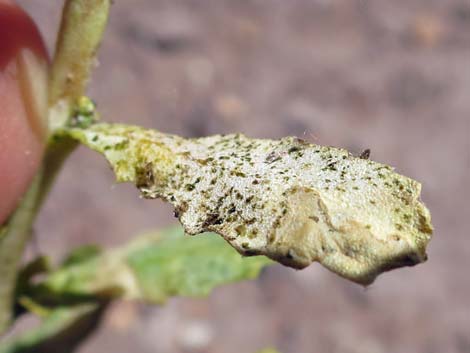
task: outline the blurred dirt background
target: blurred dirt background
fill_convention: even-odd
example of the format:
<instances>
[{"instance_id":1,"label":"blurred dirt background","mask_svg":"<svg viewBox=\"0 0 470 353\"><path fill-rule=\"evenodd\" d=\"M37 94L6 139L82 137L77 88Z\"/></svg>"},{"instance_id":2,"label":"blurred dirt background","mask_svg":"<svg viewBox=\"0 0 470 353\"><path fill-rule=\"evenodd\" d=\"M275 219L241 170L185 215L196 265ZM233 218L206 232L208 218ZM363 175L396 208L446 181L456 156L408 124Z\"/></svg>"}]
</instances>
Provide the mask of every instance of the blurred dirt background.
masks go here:
<instances>
[{"instance_id":1,"label":"blurred dirt background","mask_svg":"<svg viewBox=\"0 0 470 353\"><path fill-rule=\"evenodd\" d=\"M367 290L349 283L316 265L299 272L277 266L268 269L258 280L217 289L207 300L174 299L164 307L150 307L134 303L115 304L99 330L80 348L79 353L105 352L162 353L191 352L229 353L252 352L271 345L286 353L334 352L355 353L406 352L470 352L470 204L470 1L466 0L142 0L116 0L90 94L96 99L105 120L133 123L189 136L240 131L255 137L278 137L293 134L316 143L341 146L356 152L371 147L373 159L395 166L398 171L423 182L423 198L432 212L436 235L429 248L429 261L422 265L385 274ZM102 158L82 148L72 156L51 195L36 227L38 248L59 258L73 246L93 242L108 246L120 244L141 231L174 223L171 208L158 201L142 201L132 186L116 185ZM52 50L62 1L22 1L39 24Z\"/></svg>"}]
</instances>

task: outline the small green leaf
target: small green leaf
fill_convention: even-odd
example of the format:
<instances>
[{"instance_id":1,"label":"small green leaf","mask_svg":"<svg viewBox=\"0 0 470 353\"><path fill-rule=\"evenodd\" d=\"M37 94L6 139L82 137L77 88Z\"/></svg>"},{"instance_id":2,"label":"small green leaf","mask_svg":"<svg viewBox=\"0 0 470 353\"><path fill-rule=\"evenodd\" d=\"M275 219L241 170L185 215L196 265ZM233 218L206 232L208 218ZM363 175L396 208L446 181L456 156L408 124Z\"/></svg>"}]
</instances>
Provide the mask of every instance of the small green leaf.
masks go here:
<instances>
[{"instance_id":1,"label":"small green leaf","mask_svg":"<svg viewBox=\"0 0 470 353\"><path fill-rule=\"evenodd\" d=\"M129 299L139 299L153 303L162 303L170 296L204 296L217 286L237 281L255 278L263 267L273 262L265 257L243 258L222 239L214 234L206 234L200 237L184 236L182 229L174 227L165 231L146 234L124 247L111 250L58 270L47 277L48 278L35 289L37 293L52 295L54 297L86 297L95 296L104 298L121 297Z\"/></svg>"},{"instance_id":2,"label":"small green leaf","mask_svg":"<svg viewBox=\"0 0 470 353\"><path fill-rule=\"evenodd\" d=\"M209 294L212 289L221 284L243 280L257 277L261 268L273 262L265 257L258 257L244 258L228 245L225 241L215 234L207 233L200 237L182 237L182 230L177 233L173 232L161 237L159 241L139 248L131 252L127 258L129 266L135 274L143 297L154 302L160 302L171 296L204 296Z\"/></svg>"},{"instance_id":3,"label":"small green leaf","mask_svg":"<svg viewBox=\"0 0 470 353\"><path fill-rule=\"evenodd\" d=\"M46 317L42 321L40 325L33 329L24 333L9 338L3 341L0 345L0 353L40 353L63 352L71 352L85 338L95 329L99 322L104 307L97 304L87 304L85 305L70 307L63 307L55 309Z\"/></svg>"},{"instance_id":4,"label":"small green leaf","mask_svg":"<svg viewBox=\"0 0 470 353\"><path fill-rule=\"evenodd\" d=\"M88 261L97 256L102 252L98 246L94 245L84 245L72 251L65 259L62 263L62 267L66 267L74 265Z\"/></svg>"}]
</instances>

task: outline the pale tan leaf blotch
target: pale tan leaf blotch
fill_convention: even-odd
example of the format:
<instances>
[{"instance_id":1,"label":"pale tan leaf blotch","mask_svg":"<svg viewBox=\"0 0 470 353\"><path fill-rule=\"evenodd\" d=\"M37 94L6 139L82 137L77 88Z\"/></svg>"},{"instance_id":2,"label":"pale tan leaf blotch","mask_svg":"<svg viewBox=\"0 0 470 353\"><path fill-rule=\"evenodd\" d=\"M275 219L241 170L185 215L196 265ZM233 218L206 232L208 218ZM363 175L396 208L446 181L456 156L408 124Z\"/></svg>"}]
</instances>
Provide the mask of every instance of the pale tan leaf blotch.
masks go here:
<instances>
[{"instance_id":1,"label":"pale tan leaf blotch","mask_svg":"<svg viewBox=\"0 0 470 353\"><path fill-rule=\"evenodd\" d=\"M419 199L421 186L418 182L395 173L391 167L355 156L342 149L311 144L297 138L288 137L278 141L247 138L240 134L189 139L132 126L105 124L97 124L87 129L70 129L63 132L106 156L115 171L118 181L134 182L146 198L161 198L173 204L177 216L189 234L212 231L220 234L243 255L265 255L290 267L303 268L316 261L340 275L357 283L370 284L379 273L398 267L415 265L426 260L425 249L431 237L432 231L429 212Z\"/></svg>"}]
</instances>

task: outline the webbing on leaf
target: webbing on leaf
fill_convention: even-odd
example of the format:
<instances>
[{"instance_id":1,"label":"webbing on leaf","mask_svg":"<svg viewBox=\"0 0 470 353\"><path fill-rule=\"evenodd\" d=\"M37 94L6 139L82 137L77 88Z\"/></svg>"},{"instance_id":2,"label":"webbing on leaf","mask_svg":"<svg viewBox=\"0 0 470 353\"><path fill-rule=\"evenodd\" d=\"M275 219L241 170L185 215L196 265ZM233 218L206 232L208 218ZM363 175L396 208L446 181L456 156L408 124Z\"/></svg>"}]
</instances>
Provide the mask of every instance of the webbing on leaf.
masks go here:
<instances>
[{"instance_id":1,"label":"webbing on leaf","mask_svg":"<svg viewBox=\"0 0 470 353\"><path fill-rule=\"evenodd\" d=\"M379 273L398 267L415 265L426 260L425 248L431 237L432 231L429 212L419 199L421 186L418 182L396 173L389 166L354 156L345 150L311 144L297 138L290 137L279 140L251 139L239 134L189 139L133 126L106 124L97 124L85 129L71 128L58 133L78 140L106 157L114 170L118 181L135 183L145 198L161 198L173 204L177 216L189 235L211 230L221 235L243 255L265 255L288 266L301 269L316 261L336 273L357 283L370 284Z\"/></svg>"}]
</instances>

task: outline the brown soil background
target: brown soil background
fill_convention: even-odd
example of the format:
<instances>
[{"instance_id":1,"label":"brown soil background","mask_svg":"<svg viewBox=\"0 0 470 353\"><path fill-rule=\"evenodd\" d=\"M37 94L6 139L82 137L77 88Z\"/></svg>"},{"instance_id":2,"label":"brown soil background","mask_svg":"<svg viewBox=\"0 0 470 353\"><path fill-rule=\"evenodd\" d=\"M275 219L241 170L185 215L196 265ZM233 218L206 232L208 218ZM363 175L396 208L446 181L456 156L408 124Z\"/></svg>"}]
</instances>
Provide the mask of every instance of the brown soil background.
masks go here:
<instances>
[{"instance_id":1,"label":"brown soil background","mask_svg":"<svg viewBox=\"0 0 470 353\"><path fill-rule=\"evenodd\" d=\"M255 137L298 136L317 143L344 147L356 152L371 147L373 159L395 166L398 171L423 182L423 199L432 212L436 235L429 247L429 262L416 267L398 270L383 275L367 290L341 279L317 265L298 272L278 266L266 270L258 280L219 288L207 299L173 299L165 307L150 307L135 303L118 303L109 311L100 329L79 349L79 353L105 352L162 353L191 352L229 353L252 352L271 345L286 353L335 352L353 353L408 352L470 352L470 211L470 2L466 0L412 0L406 1L368 0L116 0L112 10L112 16L90 92L97 102L105 120L138 124L192 137L215 133L242 132ZM140 231L173 224L171 208L158 201L142 201L132 186L116 185L102 158L81 147L67 164L42 213L36 228L38 248L59 258L73 246L92 242L108 246L121 244ZM21 1L39 24L52 49L62 1L25 1Z\"/></svg>"}]
</instances>

